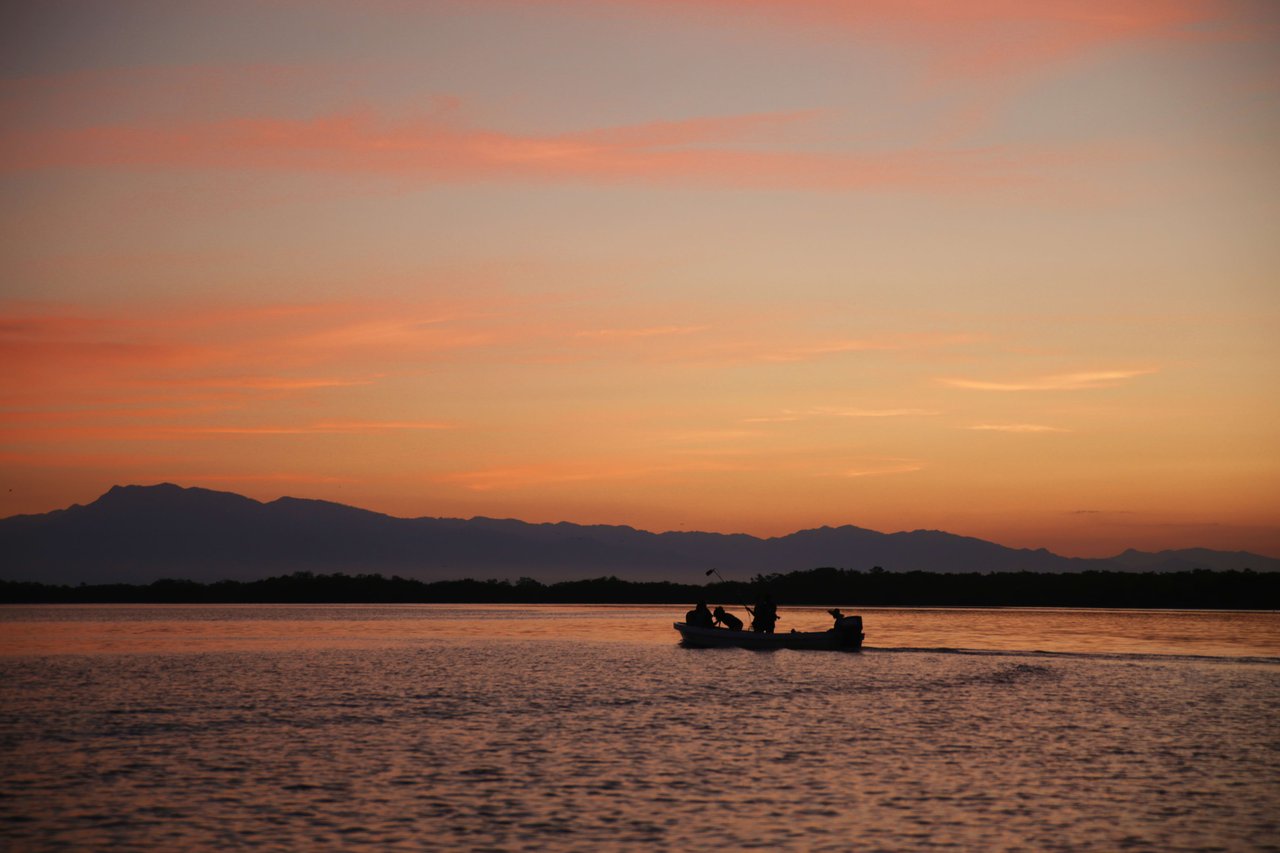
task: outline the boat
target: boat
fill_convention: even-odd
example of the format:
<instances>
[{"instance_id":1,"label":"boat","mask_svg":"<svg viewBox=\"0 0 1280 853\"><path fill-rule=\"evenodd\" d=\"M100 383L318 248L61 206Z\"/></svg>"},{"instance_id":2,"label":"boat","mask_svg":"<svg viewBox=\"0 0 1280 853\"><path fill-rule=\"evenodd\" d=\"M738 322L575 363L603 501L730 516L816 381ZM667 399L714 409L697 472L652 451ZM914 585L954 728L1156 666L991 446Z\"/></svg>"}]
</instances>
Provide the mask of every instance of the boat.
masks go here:
<instances>
[{"instance_id":1,"label":"boat","mask_svg":"<svg viewBox=\"0 0 1280 853\"><path fill-rule=\"evenodd\" d=\"M731 630L725 628L696 626L681 622L675 622L673 626L680 635L683 646L696 648L723 648L728 647L758 650L786 649L805 650L830 650L859 651L864 638L861 616L843 617L838 626L827 631L771 633Z\"/></svg>"}]
</instances>

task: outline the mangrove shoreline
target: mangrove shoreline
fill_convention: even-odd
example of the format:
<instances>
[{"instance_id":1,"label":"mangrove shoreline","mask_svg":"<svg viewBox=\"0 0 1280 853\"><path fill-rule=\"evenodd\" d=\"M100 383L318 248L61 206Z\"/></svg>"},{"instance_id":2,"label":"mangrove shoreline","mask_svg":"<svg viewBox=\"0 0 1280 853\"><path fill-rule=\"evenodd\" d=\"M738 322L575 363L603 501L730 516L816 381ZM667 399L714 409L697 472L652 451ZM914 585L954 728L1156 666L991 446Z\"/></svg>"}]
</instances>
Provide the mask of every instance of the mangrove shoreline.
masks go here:
<instances>
[{"instance_id":1,"label":"mangrove shoreline","mask_svg":"<svg viewBox=\"0 0 1280 853\"><path fill-rule=\"evenodd\" d=\"M863 571L820 568L783 574L757 575L749 581L694 584L631 581L610 577L545 584L530 578L511 580L461 580L424 582L397 576L297 573L248 582L226 581L211 583L166 579L143 585L115 584L66 586L10 581L0 581L0 604L98 603L403 603L682 604L702 600L723 604L749 602L766 590L782 605L949 606L1019 606L1184 609L1280 610L1280 573L1242 571L1124 572L1039 573L1025 572L953 573Z\"/></svg>"}]
</instances>

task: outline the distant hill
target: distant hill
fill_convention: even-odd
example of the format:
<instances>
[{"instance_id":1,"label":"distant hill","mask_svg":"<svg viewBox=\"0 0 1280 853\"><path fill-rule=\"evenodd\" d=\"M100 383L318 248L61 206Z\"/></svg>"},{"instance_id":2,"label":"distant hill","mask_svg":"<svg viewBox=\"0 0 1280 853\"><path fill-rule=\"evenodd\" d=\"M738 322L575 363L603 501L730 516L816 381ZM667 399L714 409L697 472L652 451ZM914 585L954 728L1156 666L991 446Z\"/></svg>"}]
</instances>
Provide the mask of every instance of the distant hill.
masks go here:
<instances>
[{"instance_id":1,"label":"distant hill","mask_svg":"<svg viewBox=\"0 0 1280 853\"><path fill-rule=\"evenodd\" d=\"M702 583L706 569L718 566L726 576L744 579L758 573L788 572L826 566L865 570L879 565L888 571L977 572L1181 571L1196 568L1280 571L1280 560L1247 553L1196 549L1152 554L1130 550L1110 559L1072 559L1043 550L1014 549L978 539L936 531L885 533L849 526L805 530L777 538L694 532L651 533L624 526L586 526L567 523L538 524L496 519L399 518L335 503L286 497L265 503L231 493L165 484L150 486L116 486L94 502L44 514L15 516L0 520L0 579L61 583L147 583L163 577L201 581L250 580L297 571L384 573L427 581L467 578L535 578L543 583L615 575L629 579Z\"/></svg>"}]
</instances>

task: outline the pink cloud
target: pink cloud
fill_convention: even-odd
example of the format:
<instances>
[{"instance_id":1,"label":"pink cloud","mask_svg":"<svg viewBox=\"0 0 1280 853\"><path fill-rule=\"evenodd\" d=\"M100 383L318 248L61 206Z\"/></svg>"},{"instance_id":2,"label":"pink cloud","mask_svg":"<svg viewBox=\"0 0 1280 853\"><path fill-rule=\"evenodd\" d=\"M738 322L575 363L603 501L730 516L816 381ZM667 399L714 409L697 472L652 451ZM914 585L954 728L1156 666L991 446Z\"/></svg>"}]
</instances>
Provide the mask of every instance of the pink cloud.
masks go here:
<instances>
[{"instance_id":1,"label":"pink cloud","mask_svg":"<svg viewBox=\"0 0 1280 853\"><path fill-rule=\"evenodd\" d=\"M590 10L612 7L641 15L659 15L669 18L695 17L701 24L714 26L787 27L826 39L886 40L917 45L929 52L933 73L939 76L989 76L1024 71L1071 59L1115 43L1145 39L1188 41L1214 37L1203 27L1227 17L1226 7L1212 0L1135 0L1121 4L1110 0L964 0L912 0L702 0L532 0L545 5L573 6Z\"/></svg>"},{"instance_id":2,"label":"pink cloud","mask_svg":"<svg viewBox=\"0 0 1280 853\"><path fill-rule=\"evenodd\" d=\"M328 304L200 307L156 307L89 310L68 306L0 305L0 358L8 367L0 376L0 402L10 406L71 408L82 405L109 409L127 418L129 406L176 407L191 413L258 400L376 383L391 369L402 370L493 341L499 330L490 327L479 333L465 319L442 320L458 307L345 302Z\"/></svg>"},{"instance_id":3,"label":"pink cloud","mask_svg":"<svg viewBox=\"0 0 1280 853\"><path fill-rule=\"evenodd\" d=\"M12 129L0 136L0 169L11 172L65 168L214 169L385 175L431 182L494 180L680 184L725 187L827 190L909 190L932 193L960 193L1038 183L1065 165L1116 156L1117 152L1078 148L1067 150L994 147L959 149L912 149L864 152L763 149L753 143L759 134L792 126L806 116L788 113L665 121L553 135L526 135L455 125L442 116L395 124L364 112L323 116L311 119L251 118L209 122L160 122L68 128Z\"/></svg>"}]
</instances>

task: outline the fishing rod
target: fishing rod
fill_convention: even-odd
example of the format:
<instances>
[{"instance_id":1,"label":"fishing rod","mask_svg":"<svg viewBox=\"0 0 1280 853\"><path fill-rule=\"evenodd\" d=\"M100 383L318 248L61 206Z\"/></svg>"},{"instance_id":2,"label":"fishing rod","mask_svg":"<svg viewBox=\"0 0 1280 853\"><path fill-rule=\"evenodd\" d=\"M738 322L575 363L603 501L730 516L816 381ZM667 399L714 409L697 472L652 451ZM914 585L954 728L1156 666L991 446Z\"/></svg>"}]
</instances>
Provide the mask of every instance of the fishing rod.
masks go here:
<instances>
[{"instance_id":1,"label":"fishing rod","mask_svg":"<svg viewBox=\"0 0 1280 853\"><path fill-rule=\"evenodd\" d=\"M727 584L728 583L718 571L717 569L713 568L704 571L704 576L710 576L713 574L719 579L721 583ZM751 617L754 623L755 615L755 610L741 601L738 606L742 606Z\"/></svg>"},{"instance_id":2,"label":"fishing rod","mask_svg":"<svg viewBox=\"0 0 1280 853\"><path fill-rule=\"evenodd\" d=\"M716 568L710 568L704 574L705 577L714 574L723 585L728 583L718 571ZM754 614L750 607L740 602L739 606L742 606L754 619Z\"/></svg>"}]
</instances>

